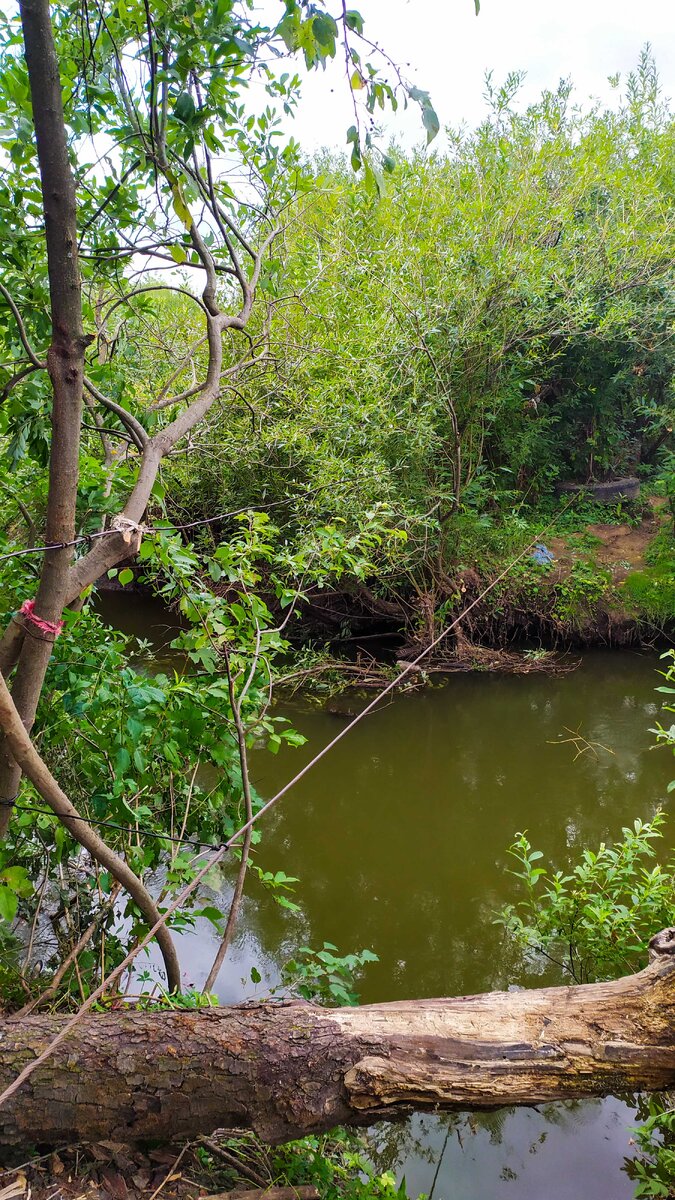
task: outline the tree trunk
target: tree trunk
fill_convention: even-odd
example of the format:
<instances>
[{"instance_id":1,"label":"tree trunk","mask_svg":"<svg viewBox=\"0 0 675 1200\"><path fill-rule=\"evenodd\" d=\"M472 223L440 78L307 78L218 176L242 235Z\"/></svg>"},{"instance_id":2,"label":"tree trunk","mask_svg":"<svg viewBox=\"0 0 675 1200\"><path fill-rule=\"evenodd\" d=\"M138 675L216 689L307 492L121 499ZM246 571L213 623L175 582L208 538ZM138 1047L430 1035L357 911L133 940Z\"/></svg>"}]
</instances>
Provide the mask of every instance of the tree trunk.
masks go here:
<instances>
[{"instance_id":1,"label":"tree trunk","mask_svg":"<svg viewBox=\"0 0 675 1200\"><path fill-rule=\"evenodd\" d=\"M614 982L435 1000L419 1000L331 1010L300 1002L261 1003L214 1010L152 1013L119 1011L83 1017L47 1065L39 1068L3 1108L0 1144L6 1156L26 1146L105 1138L127 1141L204 1134L218 1127L253 1127L266 1141L277 1142L326 1130L338 1124L365 1125L416 1110L484 1109L671 1087L675 1084L675 928L652 939L649 966L640 973ZM5 1087L62 1027L66 1017L42 1016L0 1023L1 1052L0 1083Z\"/></svg>"},{"instance_id":2,"label":"tree trunk","mask_svg":"<svg viewBox=\"0 0 675 1200\"><path fill-rule=\"evenodd\" d=\"M48 0L21 0L20 7L43 197L53 338L46 359L53 390L48 496L45 535L48 545L71 542L74 537L79 466L79 451L85 348L91 338L84 337L77 246L75 185L70 165L62 105L62 93L59 66L53 39ZM32 728L54 640L27 626L28 638L23 639L12 689L14 701L27 730ZM60 621L65 603L73 547L45 551L35 605L35 616L52 624ZM0 741L0 837L6 833L11 811L10 804L18 792L21 772L4 741Z\"/></svg>"}]
</instances>

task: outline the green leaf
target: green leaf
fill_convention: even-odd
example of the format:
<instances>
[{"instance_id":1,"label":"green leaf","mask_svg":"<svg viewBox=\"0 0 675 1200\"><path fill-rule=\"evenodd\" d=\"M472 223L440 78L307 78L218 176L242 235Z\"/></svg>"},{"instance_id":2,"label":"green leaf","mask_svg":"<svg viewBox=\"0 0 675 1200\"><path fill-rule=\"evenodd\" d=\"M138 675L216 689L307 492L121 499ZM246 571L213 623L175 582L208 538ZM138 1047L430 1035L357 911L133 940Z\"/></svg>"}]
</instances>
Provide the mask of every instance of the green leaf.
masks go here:
<instances>
[{"instance_id":1,"label":"green leaf","mask_svg":"<svg viewBox=\"0 0 675 1200\"><path fill-rule=\"evenodd\" d=\"M129 767L131 762L131 757L128 750L124 747L120 747L115 756L115 771L117 776L123 776Z\"/></svg>"},{"instance_id":2,"label":"green leaf","mask_svg":"<svg viewBox=\"0 0 675 1200\"><path fill-rule=\"evenodd\" d=\"M121 586L125 586L133 580L134 576L134 572L130 568L126 568L120 572L118 579Z\"/></svg>"},{"instance_id":3,"label":"green leaf","mask_svg":"<svg viewBox=\"0 0 675 1200\"><path fill-rule=\"evenodd\" d=\"M253 967L250 974L251 981L256 984L260 983L262 979L261 975L257 968Z\"/></svg>"},{"instance_id":4,"label":"green leaf","mask_svg":"<svg viewBox=\"0 0 675 1200\"><path fill-rule=\"evenodd\" d=\"M19 896L27 897L33 894L34 888L29 876L26 868L21 866L10 866L2 871L1 877L12 890Z\"/></svg>"},{"instance_id":5,"label":"green leaf","mask_svg":"<svg viewBox=\"0 0 675 1200\"><path fill-rule=\"evenodd\" d=\"M365 175L365 185L367 190L372 194L380 196L384 193L385 187L385 183L383 175L381 171L371 159L364 159Z\"/></svg>"},{"instance_id":6,"label":"green leaf","mask_svg":"<svg viewBox=\"0 0 675 1200\"><path fill-rule=\"evenodd\" d=\"M172 189L173 205L175 212L187 230L190 231L193 223L192 215L183 198L179 187L176 184Z\"/></svg>"},{"instance_id":7,"label":"green leaf","mask_svg":"<svg viewBox=\"0 0 675 1200\"><path fill-rule=\"evenodd\" d=\"M304 735L293 729L289 729L282 732L282 737L289 745L297 747L304 745L308 739Z\"/></svg>"},{"instance_id":8,"label":"green leaf","mask_svg":"<svg viewBox=\"0 0 675 1200\"><path fill-rule=\"evenodd\" d=\"M176 263L180 265L186 262L187 256L186 252L182 246L178 245L173 245L168 248L171 256Z\"/></svg>"},{"instance_id":9,"label":"green leaf","mask_svg":"<svg viewBox=\"0 0 675 1200\"><path fill-rule=\"evenodd\" d=\"M174 109L174 114L177 119L184 123L188 123L194 118L196 110L194 101L189 93L182 93L177 100Z\"/></svg>"},{"instance_id":10,"label":"green leaf","mask_svg":"<svg viewBox=\"0 0 675 1200\"><path fill-rule=\"evenodd\" d=\"M223 913L214 906L208 905L195 911L194 916L202 917L208 920L219 929L224 917Z\"/></svg>"},{"instance_id":11,"label":"green leaf","mask_svg":"<svg viewBox=\"0 0 675 1200\"><path fill-rule=\"evenodd\" d=\"M422 120L424 127L427 132L427 145L438 135L440 127L439 119L433 107L429 103L422 106Z\"/></svg>"},{"instance_id":12,"label":"green leaf","mask_svg":"<svg viewBox=\"0 0 675 1200\"><path fill-rule=\"evenodd\" d=\"M312 23L312 32L317 43L324 48L328 49L329 53L334 53L335 45L335 41L338 34L338 29L335 20L327 13L321 13L314 17Z\"/></svg>"},{"instance_id":13,"label":"green leaf","mask_svg":"<svg viewBox=\"0 0 675 1200\"><path fill-rule=\"evenodd\" d=\"M298 48L299 22L295 13L289 12L276 27L276 32L282 39L289 53L293 53Z\"/></svg>"},{"instance_id":14,"label":"green leaf","mask_svg":"<svg viewBox=\"0 0 675 1200\"><path fill-rule=\"evenodd\" d=\"M430 104L430 97L427 91L420 89L415 86L408 87L408 94L412 100L423 106Z\"/></svg>"},{"instance_id":15,"label":"green leaf","mask_svg":"<svg viewBox=\"0 0 675 1200\"><path fill-rule=\"evenodd\" d=\"M348 10L344 12L344 21L348 29L360 35L363 33L364 23L362 16L357 10Z\"/></svg>"},{"instance_id":16,"label":"green leaf","mask_svg":"<svg viewBox=\"0 0 675 1200\"><path fill-rule=\"evenodd\" d=\"M15 892L8 887L0 885L0 918L8 922L13 921L16 915L18 904L18 898Z\"/></svg>"}]
</instances>

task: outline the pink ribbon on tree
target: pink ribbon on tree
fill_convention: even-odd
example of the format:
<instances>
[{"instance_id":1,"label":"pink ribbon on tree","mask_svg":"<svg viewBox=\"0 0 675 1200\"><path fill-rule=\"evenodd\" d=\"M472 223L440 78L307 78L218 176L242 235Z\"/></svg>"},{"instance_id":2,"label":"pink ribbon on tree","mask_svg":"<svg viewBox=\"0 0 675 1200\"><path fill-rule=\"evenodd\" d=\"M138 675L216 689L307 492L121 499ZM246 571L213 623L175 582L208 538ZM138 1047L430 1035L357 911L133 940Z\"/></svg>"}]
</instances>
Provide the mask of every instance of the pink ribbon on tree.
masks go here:
<instances>
[{"instance_id":1,"label":"pink ribbon on tree","mask_svg":"<svg viewBox=\"0 0 675 1200\"><path fill-rule=\"evenodd\" d=\"M31 599L24 601L19 611L21 615L32 625L49 639L56 639L62 631L64 625L64 621L53 622L43 619L34 614L35 601Z\"/></svg>"}]
</instances>

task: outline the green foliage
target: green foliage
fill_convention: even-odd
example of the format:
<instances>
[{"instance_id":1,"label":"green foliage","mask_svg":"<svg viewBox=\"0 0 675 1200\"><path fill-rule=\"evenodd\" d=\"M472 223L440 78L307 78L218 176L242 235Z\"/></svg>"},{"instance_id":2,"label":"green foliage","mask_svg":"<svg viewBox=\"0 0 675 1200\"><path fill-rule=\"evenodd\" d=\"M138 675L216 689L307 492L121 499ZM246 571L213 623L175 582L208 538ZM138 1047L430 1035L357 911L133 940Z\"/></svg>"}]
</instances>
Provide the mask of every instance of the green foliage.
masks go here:
<instances>
[{"instance_id":1,"label":"green foliage","mask_svg":"<svg viewBox=\"0 0 675 1200\"><path fill-rule=\"evenodd\" d=\"M399 1186L391 1172L377 1172L368 1160L363 1138L354 1132L340 1129L321 1137L310 1136L271 1150L273 1173L292 1186L311 1184L317 1187L323 1200L404 1200L408 1197L404 1179Z\"/></svg>"},{"instance_id":2,"label":"green foliage","mask_svg":"<svg viewBox=\"0 0 675 1200\"><path fill-rule=\"evenodd\" d=\"M596 851L585 849L581 861L567 873L541 865L542 851L533 850L525 833L519 834L509 852L518 865L511 872L521 884L525 899L505 908L498 919L521 946L543 954L579 982L609 978L641 968L648 942L655 932L675 921L675 856L662 863L655 861L654 842L663 837L664 815L658 814L649 822L635 821L632 829L624 827L621 840L614 845L600 844Z\"/></svg>"},{"instance_id":3,"label":"green foliage","mask_svg":"<svg viewBox=\"0 0 675 1200\"><path fill-rule=\"evenodd\" d=\"M156 285L152 275L131 286L134 246L152 244L152 252L176 267L199 265L191 226L206 194L222 239L207 222L202 235L215 260L222 306L234 302L224 258L232 235L244 260L270 236L270 225L310 184L294 141L282 138L281 114L290 115L299 97L300 79L280 66L297 55L310 70L345 51L355 66L356 138L352 140L368 184L378 180L378 151L370 134L361 136L360 118L399 101L418 103L427 134L436 119L428 95L412 91L400 75L393 86L381 75L383 56L363 33L363 19L354 8L334 19L323 4L278 3L268 22L256 20L248 3L222 0L212 8L157 3L106 4L100 14L56 0L51 14L63 89L66 130L76 175L85 328L97 334L87 355L88 395L106 408L104 424L94 402L83 423L77 522L78 536L99 535L109 514L119 512L138 476L135 421L153 435L172 422L186 399L170 399L184 372L204 367L203 307L189 291L188 277ZM180 612L184 625L174 644L174 669L160 669L148 645L137 645L104 627L90 602L66 615L37 716L41 752L78 808L141 878L160 878L160 907L195 875L194 845L219 846L244 822L244 760L248 748L301 744L302 738L270 710L274 678L306 588L319 589L372 574L377 554L404 541L389 507L376 502L349 524L338 514L312 525L301 543L291 544L265 513L240 511L196 549L165 520L166 480L160 476L153 487L154 530L144 540L136 563L109 572L125 589L140 581ZM6 617L35 591L35 558L2 558L43 539L38 530L44 510L51 396L45 370L23 372L26 337L43 357L52 332L40 182L32 129L30 95L18 13L0 14L0 141L5 155L0 204L2 296L0 302L3 402L0 415L0 489L10 497L12 521L0 550L0 584ZM76 842L24 780L9 839L0 847L0 928L33 919L40 901L32 885L48 868L62 873L46 903L62 912L43 964L48 974L93 916L101 919L93 944L63 983L63 999L89 990L145 927L132 902L115 911L109 875L83 866ZM294 881L278 871L258 872L281 907L296 908L288 893ZM236 166L244 198L214 169L218 158ZM265 264L259 287L263 298L275 296L274 261ZM200 910L189 906L173 916L173 927L189 925ZM240 355L224 337L225 378ZM248 99L252 78L261 84L262 106ZM253 788L253 813L261 803Z\"/></svg>"},{"instance_id":4,"label":"green foliage","mask_svg":"<svg viewBox=\"0 0 675 1200\"><path fill-rule=\"evenodd\" d=\"M675 543L672 531L666 524L661 524L657 533L647 547L644 554L645 562L649 565L664 570L672 567L675 554Z\"/></svg>"},{"instance_id":5,"label":"green foliage","mask_svg":"<svg viewBox=\"0 0 675 1200\"><path fill-rule=\"evenodd\" d=\"M20 898L32 896L34 889L26 868L18 865L9 865L0 871L0 920L11 923L15 918Z\"/></svg>"},{"instance_id":6,"label":"green foliage","mask_svg":"<svg viewBox=\"0 0 675 1200\"><path fill-rule=\"evenodd\" d=\"M157 982L148 970L138 971L137 982L150 985L152 991L134 996L127 995L122 1002L117 998L100 1001L92 1006L92 1011L108 1011L116 1008L123 1004L139 1011L193 1011L208 1008L219 1007L216 995L192 988L186 988L181 993L170 995L157 986Z\"/></svg>"},{"instance_id":7,"label":"green foliage","mask_svg":"<svg viewBox=\"0 0 675 1200\"><path fill-rule=\"evenodd\" d=\"M505 907L497 918L514 940L528 952L543 956L578 983L609 979L643 968L649 940L657 931L675 923L675 857L672 853L657 862L654 848L663 838L665 816L659 813L649 822L635 821L632 828L623 828L622 838L613 845L601 844L596 851L584 850L581 860L567 874L542 865L542 851L533 850L525 834L519 834L509 851L518 866L511 872L519 882L524 899ZM636 1197L665 1197L673 1195L675 1184L675 1112L667 1097L653 1096L646 1101L646 1121L633 1133L639 1154L626 1162L626 1170L637 1183ZM675 747L675 727L665 731L659 727L660 740ZM667 676L674 677L675 666L671 666Z\"/></svg>"},{"instance_id":8,"label":"green foliage","mask_svg":"<svg viewBox=\"0 0 675 1200\"><path fill-rule=\"evenodd\" d=\"M556 619L566 621L578 619L589 612L602 599L606 599L612 579L611 571L606 567L600 565L592 558L585 557L574 561L569 572L561 581L556 583L556 596L554 612Z\"/></svg>"},{"instance_id":9,"label":"green foliage","mask_svg":"<svg viewBox=\"0 0 675 1200\"><path fill-rule=\"evenodd\" d=\"M306 587L322 588L346 572L358 578L373 571L371 557L385 538L397 538L386 515L373 514L364 534L347 533L340 522L316 528L302 549L293 552L267 514L250 512L234 517L231 535L210 554L201 554L162 521L141 546L139 575L169 605L176 606L185 624L173 643L175 669L159 670L149 646L135 643L105 626L90 603L79 613L66 612L66 628L56 643L40 712L41 751L81 814L93 822L142 878L162 869L164 899L176 894L199 870L189 839L216 846L227 840L244 821L240 749L234 724L230 682L249 745L277 752L282 744L300 745L302 737L270 709L271 687L290 650L283 630L293 619ZM0 929L11 927L15 917L31 921L38 900L31 881L39 877L45 858L64 869L63 901L86 925L110 892L112 881L105 872L97 875L98 899L78 872L76 843L46 808L25 782L8 839L0 848ZM101 924L110 966L121 956L125 944L144 931L143 921L131 901L122 912L130 920L124 938L114 932L114 914ZM297 880L280 870L266 871L251 865L280 907L298 910L289 893ZM31 585L25 559L0 563L6 597L25 595ZM316 986L323 971L323 990L346 988L346 972L362 960L336 960L331 971L317 960ZM196 897L170 921L177 929L193 923L197 914L219 923L223 915L214 905L204 911ZM80 967L80 981L85 990L97 979L102 960L92 953ZM56 965L62 949L58 944L44 968ZM64 987L79 989L80 983L72 973ZM252 788L254 813L262 802ZM307 966L306 987L315 978Z\"/></svg>"},{"instance_id":10,"label":"green foliage","mask_svg":"<svg viewBox=\"0 0 675 1200\"><path fill-rule=\"evenodd\" d=\"M629 574L623 584L621 590L623 598L641 614L656 624L660 624L672 621L675 617L675 544L672 530L667 524L662 524L657 534L647 548L644 556L647 566L643 569Z\"/></svg>"},{"instance_id":11,"label":"green foliage","mask_svg":"<svg viewBox=\"0 0 675 1200\"><path fill-rule=\"evenodd\" d=\"M520 833L509 851L517 864L512 873L519 882L523 898L514 905L505 906L497 918L515 941L529 952L542 955L577 982L611 979L643 967L649 940L658 930L675 924L675 856L672 852L657 859L655 849L664 837L665 815L659 812L650 822L635 821L632 828L622 829L622 838L613 845L601 844L595 852L585 849L581 860L566 873L543 865L541 851L533 850L525 833ZM636 1182L636 1197L669 1197L675 1193L675 1113L670 1096L650 1096L640 1102L643 1123L633 1132L638 1154L626 1163L627 1172ZM667 682L656 690L668 697L675 694L675 651L661 655L668 665L663 673ZM675 751L675 726L658 725L653 731L659 743ZM663 707L668 712L675 712L675 704L666 700Z\"/></svg>"},{"instance_id":12,"label":"green foliage","mask_svg":"<svg viewBox=\"0 0 675 1200\"><path fill-rule=\"evenodd\" d=\"M656 567L648 567L641 571L631 572L623 582L622 593L639 614L658 624L675 620L675 562L670 568Z\"/></svg>"},{"instance_id":13,"label":"green foliage","mask_svg":"<svg viewBox=\"0 0 675 1200\"><path fill-rule=\"evenodd\" d=\"M660 694L670 697L675 696L675 673L675 651L669 650L661 654L661 660L666 664L666 669L660 673L667 682L656 689ZM665 727L659 723L651 732L655 734L659 745L669 747L675 752L675 724ZM669 713L675 713L675 703L671 700L664 700L662 707L663 711ZM675 781L671 781L667 790L671 791L675 789Z\"/></svg>"},{"instance_id":14,"label":"green foliage","mask_svg":"<svg viewBox=\"0 0 675 1200\"><path fill-rule=\"evenodd\" d=\"M675 1109L669 1106L669 1096L652 1095L641 1099L640 1107L643 1118L642 1124L634 1130L634 1139L640 1153L626 1163L627 1174L637 1183L635 1197L672 1197L675 1191Z\"/></svg>"},{"instance_id":15,"label":"green foliage","mask_svg":"<svg viewBox=\"0 0 675 1200\"><path fill-rule=\"evenodd\" d=\"M504 908L498 918L515 941L529 952L542 955L579 983L608 979L640 969L645 963L647 944L655 932L675 922L675 857L671 855L664 863L655 862L654 842L663 838L664 816L658 813L648 824L636 819L632 828L622 829L622 839L612 846L601 844L595 852L585 849L581 860L566 874L541 865L543 854L532 849L526 835L521 833L509 851L518 866L511 872L519 882L525 899ZM649 1118L633 1134L640 1153L626 1163L628 1172L637 1182L636 1197L668 1197L675 1181L674 1112L660 1096L648 1100Z\"/></svg>"},{"instance_id":16,"label":"green foliage","mask_svg":"<svg viewBox=\"0 0 675 1200\"><path fill-rule=\"evenodd\" d=\"M475 131L451 131L448 153L403 155L375 144L372 117L387 105L417 104L428 144L440 127L428 93L398 77L391 84L357 10L286 0L265 14L229 0L210 6L129 0L94 11L57 0L52 5L70 151L76 165L86 328L98 335L86 358L90 381L109 398L105 429L84 422L77 534L94 534L130 493L139 463L129 431L140 418L151 436L173 421L206 360L201 309L188 287L198 256L188 234L206 194L217 215L203 235L215 247L215 223L241 230L243 255L268 237L270 221L282 225L261 269L249 346L266 348L247 375L227 339L221 407L183 453L165 463L155 488L138 562L116 572L122 588L141 581L181 614L173 670L160 669L148 645L137 645L104 627L91 601L66 616L37 717L41 751L81 811L142 877L159 879L163 906L197 871L188 838L216 846L232 834L244 816L241 720L246 747L298 745L301 737L271 711L272 688L290 653L291 632L309 592L377 583L380 593L420 594L432 581L442 620L462 597L454 568L489 568L526 544L540 524L532 505L550 502L557 480L640 470L666 444L673 417L673 121L644 54L617 111L571 108L569 84L519 111L517 73L499 87L488 79L489 116ZM647 931L672 909L672 868L651 861L662 818L625 832L622 846L600 848L567 876L545 870L523 834L513 849L527 898L501 918L522 942L539 947L580 978L612 970L613 954L639 958ZM37 915L36 883L50 867L60 874L45 902L57 916L47 975L93 917L100 918L95 940L63 982L59 1004L88 993L145 927L135 907L107 908L112 880L85 862L72 838L24 784L8 841L0 847L0 983L10 1004L25 994L12 930ZM50 339L49 292L29 92L17 16L0 14L1 273L41 357ZM38 541L44 512L51 393L45 371L23 373L25 347L11 305L0 297L0 487L11 512L0 556ZM346 134L348 158L307 163L281 128L301 94L294 63L316 70L344 53L357 116ZM353 1139L340 1135L276 1151L278 1169L292 1182L318 1182L324 1195L394 1197L395 1182L368 1169ZM302 947L285 969L284 987L328 1004L356 1002L353 974L375 958L369 950L343 957L327 942L319 952ZM574 623L606 594L610 575L587 556L551 592L554 619ZM148 274L122 317L118 301L131 293L130 251L145 245L171 269L187 268L179 292L156 291ZM19 558L0 562L5 615L34 593L35 565ZM252 868L280 906L293 909L293 878L255 863ZM524 595L539 596L551 580L546 568L524 560L514 582ZM201 915L220 925L223 913L197 900L172 919L180 929ZM163 1008L211 1002L190 992L141 1002ZM166 516L180 526L202 516L210 522L190 543ZM232 266L218 260L220 299L229 302ZM233 167L213 183L209 168L219 159ZM262 104L251 102L250 82L262 85Z\"/></svg>"},{"instance_id":17,"label":"green foliage","mask_svg":"<svg viewBox=\"0 0 675 1200\"><path fill-rule=\"evenodd\" d=\"M351 529L378 503L385 503L408 538L404 545L382 544L377 575L384 594L441 580L459 564L480 567L498 543L518 550L517 518L541 529L537 506L550 510L557 481L652 470L641 462L667 432L673 414L672 287L673 117L655 89L653 62L644 55L617 111L571 107L568 84L521 110L516 76L501 89L491 82L488 117L476 130L455 132L447 154L401 156L384 194L376 200L357 188L345 163L325 157L314 164L313 187L274 252L268 281L273 295L285 298L272 315L273 364L243 388L245 401L217 429L222 456L172 467L172 487L180 492L181 511L198 517L263 496L283 511L289 541L299 546L315 524L340 516ZM581 566L559 608L566 620L593 605L604 581ZM572 506L569 522L634 520L631 508L596 504L582 498Z\"/></svg>"},{"instance_id":18,"label":"green foliage","mask_svg":"<svg viewBox=\"0 0 675 1200\"><path fill-rule=\"evenodd\" d=\"M295 1188L314 1186L323 1200L408 1200L405 1179L398 1186L391 1172L375 1170L368 1156L368 1147L363 1134L339 1128L326 1135L307 1137L275 1147L268 1147L252 1134L218 1140L231 1152L233 1164L239 1161L255 1169L257 1175L274 1185ZM248 1175L240 1174L236 1167L224 1168L220 1159L211 1155L207 1147L199 1147L196 1153L210 1173L216 1172L228 1188L248 1186Z\"/></svg>"},{"instance_id":19,"label":"green foliage","mask_svg":"<svg viewBox=\"0 0 675 1200\"><path fill-rule=\"evenodd\" d=\"M0 921L0 1011L11 1011L22 1006L34 990L37 991L38 981L26 978L23 961L25 957L25 950L20 940L13 934L9 925L5 921Z\"/></svg>"},{"instance_id":20,"label":"green foliage","mask_svg":"<svg viewBox=\"0 0 675 1200\"><path fill-rule=\"evenodd\" d=\"M283 965L282 976L284 986L306 999L334 1006L357 1004L359 997L354 987L354 974L368 962L378 962L378 957L372 951L364 950L350 955L340 956L335 945L324 941L323 947L319 952L307 947L300 947L295 958Z\"/></svg>"}]
</instances>

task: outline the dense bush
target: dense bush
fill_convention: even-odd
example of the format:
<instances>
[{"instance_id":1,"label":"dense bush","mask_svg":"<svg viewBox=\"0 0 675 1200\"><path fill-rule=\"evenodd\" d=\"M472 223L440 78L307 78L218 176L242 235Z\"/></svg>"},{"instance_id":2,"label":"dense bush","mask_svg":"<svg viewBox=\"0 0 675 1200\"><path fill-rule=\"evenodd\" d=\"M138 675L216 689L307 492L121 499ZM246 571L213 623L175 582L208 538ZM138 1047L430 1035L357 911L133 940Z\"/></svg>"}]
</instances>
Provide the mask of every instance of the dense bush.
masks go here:
<instances>
[{"instance_id":1,"label":"dense bush","mask_svg":"<svg viewBox=\"0 0 675 1200\"><path fill-rule=\"evenodd\" d=\"M567 83L524 110L518 107L518 77L488 92L489 114L478 130L454 132L448 153L402 155L382 197L365 192L340 160L327 158L314 163L314 186L296 207L264 279L271 311L272 356L240 393L229 397L215 435L223 453L176 465L181 512L204 514L242 502L280 504L290 537L301 539L313 522L334 513L353 524L375 504L385 502L408 535L406 558L389 571L393 585L461 559L465 514L479 513L494 522L552 496L558 480L652 473L670 436L673 412L672 276L674 127L671 112L661 96L653 62L646 52L615 110L576 107Z\"/></svg>"}]
</instances>

